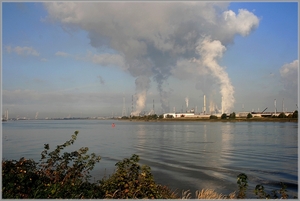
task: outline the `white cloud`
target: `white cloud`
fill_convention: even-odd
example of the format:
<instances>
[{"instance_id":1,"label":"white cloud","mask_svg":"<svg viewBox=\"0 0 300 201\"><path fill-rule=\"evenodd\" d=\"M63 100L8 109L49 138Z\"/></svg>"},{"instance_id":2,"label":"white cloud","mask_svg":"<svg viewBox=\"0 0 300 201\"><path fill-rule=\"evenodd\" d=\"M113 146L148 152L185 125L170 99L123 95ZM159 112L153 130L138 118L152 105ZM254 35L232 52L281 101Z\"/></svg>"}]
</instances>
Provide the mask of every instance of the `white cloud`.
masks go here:
<instances>
[{"instance_id":1,"label":"white cloud","mask_svg":"<svg viewBox=\"0 0 300 201\"><path fill-rule=\"evenodd\" d=\"M28 47L26 46L22 47L18 46L14 47L14 48L10 46L6 46L6 49L8 53L9 53L13 52L19 54L17 55L30 56L39 56L40 54L39 52L32 47Z\"/></svg>"},{"instance_id":2,"label":"white cloud","mask_svg":"<svg viewBox=\"0 0 300 201\"><path fill-rule=\"evenodd\" d=\"M60 56L65 57L72 56L70 54L63 52L59 51L55 53L55 56Z\"/></svg>"},{"instance_id":3,"label":"white cloud","mask_svg":"<svg viewBox=\"0 0 300 201\"><path fill-rule=\"evenodd\" d=\"M243 36L247 36L252 30L257 28L259 24L259 20L253 13L248 11L248 10L243 9L239 9L238 11L238 15L237 15L232 11L231 10L223 12L224 26L225 24L224 29L227 29L228 32L237 33L242 35Z\"/></svg>"},{"instance_id":4,"label":"white cloud","mask_svg":"<svg viewBox=\"0 0 300 201\"><path fill-rule=\"evenodd\" d=\"M283 65L280 69L280 73L281 77L285 90L289 91L292 93L297 94L298 90L298 76L299 62L298 60L294 60L293 62Z\"/></svg>"}]
</instances>

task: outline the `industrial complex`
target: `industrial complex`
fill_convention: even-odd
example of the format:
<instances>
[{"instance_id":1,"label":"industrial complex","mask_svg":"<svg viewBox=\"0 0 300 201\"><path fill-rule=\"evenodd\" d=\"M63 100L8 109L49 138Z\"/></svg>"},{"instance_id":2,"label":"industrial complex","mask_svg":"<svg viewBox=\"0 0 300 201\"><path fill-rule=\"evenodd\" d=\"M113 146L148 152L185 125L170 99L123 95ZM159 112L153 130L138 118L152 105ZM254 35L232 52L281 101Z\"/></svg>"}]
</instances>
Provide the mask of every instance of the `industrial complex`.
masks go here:
<instances>
[{"instance_id":1,"label":"industrial complex","mask_svg":"<svg viewBox=\"0 0 300 201\"><path fill-rule=\"evenodd\" d=\"M221 105L221 110L212 109L211 108L209 112L206 112L206 98L204 94L204 99L203 103L204 103L203 107L203 111L199 113L196 113L194 109L188 110L185 112L173 112L165 113L163 114L163 118L199 118L208 119L213 115L219 118L224 114L223 109L223 97L222 100ZM277 110L276 103L276 98L274 101L275 110L272 112L264 112L269 108L265 108L262 112L253 112L255 111L249 112L240 112L236 114L236 117L241 118L246 118L249 113L254 117L268 117L277 116L281 113L283 113L287 116L291 115L294 113L285 111L278 112ZM226 113L227 116L231 115L228 113L229 114Z\"/></svg>"}]
</instances>

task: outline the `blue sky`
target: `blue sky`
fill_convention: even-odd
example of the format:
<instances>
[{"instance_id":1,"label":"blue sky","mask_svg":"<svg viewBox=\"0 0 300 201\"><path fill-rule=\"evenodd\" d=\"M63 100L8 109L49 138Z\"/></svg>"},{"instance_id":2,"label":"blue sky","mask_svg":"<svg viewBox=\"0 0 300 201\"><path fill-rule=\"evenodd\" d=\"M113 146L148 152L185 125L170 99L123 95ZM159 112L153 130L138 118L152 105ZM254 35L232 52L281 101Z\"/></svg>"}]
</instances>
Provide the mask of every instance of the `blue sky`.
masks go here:
<instances>
[{"instance_id":1,"label":"blue sky","mask_svg":"<svg viewBox=\"0 0 300 201\"><path fill-rule=\"evenodd\" d=\"M292 111L296 109L298 92L298 2L252 2L219 2L215 4L199 2L181 4L177 3L153 3L149 6L142 3L100 3L79 5L73 2L47 3L3 2L2 10L2 110L8 109L11 118L26 116L33 119L38 111L40 117L95 116L121 116L124 97L127 116L132 110L132 96L134 96L133 112L150 112L155 101L155 113L186 110L197 107L198 113L203 110L203 95L207 96L207 103L212 111L221 110L221 96L225 99L227 112L262 110L268 107L268 111L275 111L274 100L277 99L277 108L281 112L284 97L284 110Z\"/></svg>"}]
</instances>

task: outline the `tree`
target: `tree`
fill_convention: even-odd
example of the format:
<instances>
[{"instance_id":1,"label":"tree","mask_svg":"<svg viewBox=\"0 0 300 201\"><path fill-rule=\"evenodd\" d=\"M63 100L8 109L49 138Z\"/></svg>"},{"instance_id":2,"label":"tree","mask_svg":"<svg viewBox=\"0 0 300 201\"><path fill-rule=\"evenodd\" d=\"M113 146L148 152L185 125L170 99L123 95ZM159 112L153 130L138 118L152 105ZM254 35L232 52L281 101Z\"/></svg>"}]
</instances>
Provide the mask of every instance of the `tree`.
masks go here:
<instances>
[{"instance_id":1,"label":"tree","mask_svg":"<svg viewBox=\"0 0 300 201\"><path fill-rule=\"evenodd\" d=\"M221 116L221 119L227 119L227 116L224 112Z\"/></svg>"},{"instance_id":2,"label":"tree","mask_svg":"<svg viewBox=\"0 0 300 201\"><path fill-rule=\"evenodd\" d=\"M292 118L298 118L298 111L296 109L293 113Z\"/></svg>"},{"instance_id":3,"label":"tree","mask_svg":"<svg viewBox=\"0 0 300 201\"><path fill-rule=\"evenodd\" d=\"M235 119L236 117L236 116L235 112L234 112L230 114L229 118L231 119Z\"/></svg>"},{"instance_id":4,"label":"tree","mask_svg":"<svg viewBox=\"0 0 300 201\"><path fill-rule=\"evenodd\" d=\"M248 113L247 117L248 119L253 117L251 113Z\"/></svg>"},{"instance_id":5,"label":"tree","mask_svg":"<svg viewBox=\"0 0 300 201\"><path fill-rule=\"evenodd\" d=\"M168 118L174 118L174 116L173 115L169 115L169 114L165 117Z\"/></svg>"},{"instance_id":6,"label":"tree","mask_svg":"<svg viewBox=\"0 0 300 201\"><path fill-rule=\"evenodd\" d=\"M278 118L286 118L286 116L284 112L281 112L278 116Z\"/></svg>"}]
</instances>

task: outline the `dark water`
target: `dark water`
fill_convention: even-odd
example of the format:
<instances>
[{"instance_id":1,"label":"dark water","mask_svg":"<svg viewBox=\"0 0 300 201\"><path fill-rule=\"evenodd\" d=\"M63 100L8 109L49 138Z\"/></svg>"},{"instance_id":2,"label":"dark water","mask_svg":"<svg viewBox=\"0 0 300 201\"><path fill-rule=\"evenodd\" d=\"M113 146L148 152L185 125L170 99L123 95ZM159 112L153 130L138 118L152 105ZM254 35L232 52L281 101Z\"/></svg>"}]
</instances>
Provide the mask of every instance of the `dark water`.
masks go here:
<instances>
[{"instance_id":1,"label":"dark water","mask_svg":"<svg viewBox=\"0 0 300 201\"><path fill-rule=\"evenodd\" d=\"M51 148L70 139L75 130L80 131L77 140L68 150L74 150L84 146L89 147L90 153L94 152L103 157L92 173L95 179L101 179L104 175L109 176L115 169L115 163L134 154L139 154L141 164L150 165L155 179L158 183L164 184L181 193L182 190L191 190L193 197L195 191L204 188L211 188L220 193L227 194L237 190L236 178L239 173L247 173L249 180L249 198L251 196L256 184L262 184L269 191L280 188L279 182L284 182L288 187L288 195L293 196L298 194L298 123L288 122L190 122L138 122L103 120L32 120L28 121L10 121L2 123L2 154L4 159L18 159L22 157L31 158L38 161L44 144L49 143ZM116 125L113 129L111 123Z\"/></svg>"}]
</instances>

